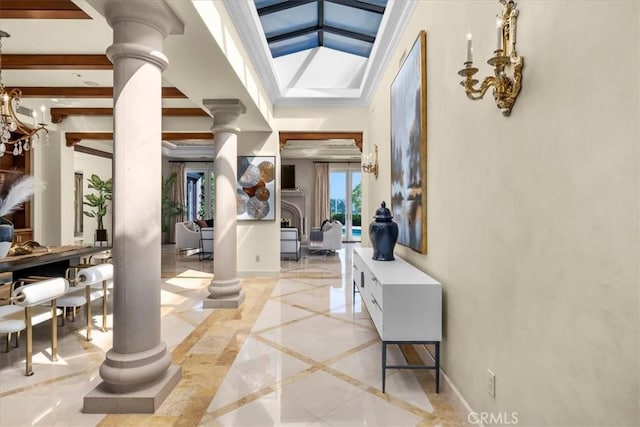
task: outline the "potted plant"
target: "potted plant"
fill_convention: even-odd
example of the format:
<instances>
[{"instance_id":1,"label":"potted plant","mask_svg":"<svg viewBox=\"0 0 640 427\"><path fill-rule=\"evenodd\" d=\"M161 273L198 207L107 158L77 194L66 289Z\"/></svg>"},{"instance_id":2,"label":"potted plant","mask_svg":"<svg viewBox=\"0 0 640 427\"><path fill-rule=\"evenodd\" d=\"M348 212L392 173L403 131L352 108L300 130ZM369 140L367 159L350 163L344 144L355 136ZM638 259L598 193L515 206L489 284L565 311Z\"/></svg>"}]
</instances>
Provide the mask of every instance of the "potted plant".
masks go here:
<instances>
[{"instance_id":1,"label":"potted plant","mask_svg":"<svg viewBox=\"0 0 640 427\"><path fill-rule=\"evenodd\" d=\"M178 201L170 200L170 193L174 184L177 179L177 173L172 173L170 177L162 181L162 200L161 213L163 241L167 243L168 237L167 239L171 217L172 218L178 215L183 215L186 211L184 205Z\"/></svg>"},{"instance_id":2,"label":"potted plant","mask_svg":"<svg viewBox=\"0 0 640 427\"><path fill-rule=\"evenodd\" d=\"M83 211L84 215L97 219L96 239L95 240L99 242L107 242L108 240L107 230L104 228L103 219L107 212L107 207L108 201L112 200L112 179L102 180L97 174L92 174L88 181L88 185L89 189L97 190L97 194L89 194L84 196L86 200L83 204L92 207L93 209L89 211Z\"/></svg>"},{"instance_id":3,"label":"potted plant","mask_svg":"<svg viewBox=\"0 0 640 427\"><path fill-rule=\"evenodd\" d=\"M16 210L34 193L36 186L34 178L29 175L23 175L19 173L5 173L0 175L0 208L0 259L5 257L12 245L14 232L13 223L4 217L11 214Z\"/></svg>"}]
</instances>

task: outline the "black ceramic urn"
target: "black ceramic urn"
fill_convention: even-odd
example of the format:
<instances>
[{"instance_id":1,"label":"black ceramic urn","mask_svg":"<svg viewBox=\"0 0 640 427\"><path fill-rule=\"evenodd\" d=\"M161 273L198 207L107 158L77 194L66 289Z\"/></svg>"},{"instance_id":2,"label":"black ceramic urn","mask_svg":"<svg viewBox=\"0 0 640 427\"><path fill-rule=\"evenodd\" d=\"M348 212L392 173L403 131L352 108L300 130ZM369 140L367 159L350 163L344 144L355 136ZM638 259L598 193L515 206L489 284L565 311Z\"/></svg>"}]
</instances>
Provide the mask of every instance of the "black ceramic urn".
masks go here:
<instances>
[{"instance_id":1,"label":"black ceramic urn","mask_svg":"<svg viewBox=\"0 0 640 427\"><path fill-rule=\"evenodd\" d=\"M386 207L386 203L383 201L377 210L373 221L369 227L369 235L373 248L373 259L380 261L391 261L395 259L393 254L398 235L398 225L392 219L390 210Z\"/></svg>"}]
</instances>

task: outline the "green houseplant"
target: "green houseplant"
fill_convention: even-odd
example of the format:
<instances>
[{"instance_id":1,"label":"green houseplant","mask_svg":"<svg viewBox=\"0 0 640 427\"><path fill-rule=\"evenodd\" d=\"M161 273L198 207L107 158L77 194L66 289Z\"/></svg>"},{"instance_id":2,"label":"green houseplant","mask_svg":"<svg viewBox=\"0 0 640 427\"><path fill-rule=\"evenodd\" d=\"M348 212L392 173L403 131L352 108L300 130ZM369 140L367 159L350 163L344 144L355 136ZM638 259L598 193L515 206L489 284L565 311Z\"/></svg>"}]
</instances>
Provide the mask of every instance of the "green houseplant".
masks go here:
<instances>
[{"instance_id":1,"label":"green houseplant","mask_svg":"<svg viewBox=\"0 0 640 427\"><path fill-rule=\"evenodd\" d=\"M89 194L84 196L86 200L83 204L89 206L94 209L83 212L86 216L97 219L96 240L100 242L104 241L108 241L107 230L104 228L103 219L107 212L107 208L108 202L112 200L112 179L102 180L97 174L92 174L88 181L88 188L98 191L95 193Z\"/></svg>"},{"instance_id":2,"label":"green houseplant","mask_svg":"<svg viewBox=\"0 0 640 427\"><path fill-rule=\"evenodd\" d=\"M173 173L168 178L162 181L162 203L161 208L162 232L166 234L168 231L171 218L185 213L186 209L182 203L170 199L170 193L177 179L177 173ZM163 240L167 240L165 236Z\"/></svg>"}]
</instances>

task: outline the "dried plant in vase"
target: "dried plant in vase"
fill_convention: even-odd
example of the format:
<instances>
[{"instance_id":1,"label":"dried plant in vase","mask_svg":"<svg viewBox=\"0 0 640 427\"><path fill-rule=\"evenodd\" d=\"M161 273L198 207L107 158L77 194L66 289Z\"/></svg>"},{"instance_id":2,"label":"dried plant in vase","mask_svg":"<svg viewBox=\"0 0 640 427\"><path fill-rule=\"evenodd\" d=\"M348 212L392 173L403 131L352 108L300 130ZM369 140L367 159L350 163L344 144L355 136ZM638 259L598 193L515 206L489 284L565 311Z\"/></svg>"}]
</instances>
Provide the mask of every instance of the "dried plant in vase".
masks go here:
<instances>
[{"instance_id":1,"label":"dried plant in vase","mask_svg":"<svg viewBox=\"0 0 640 427\"><path fill-rule=\"evenodd\" d=\"M9 215L18 209L22 207L23 203L33 194L36 188L36 180L31 176L18 173L5 173L0 184L0 258L4 258L7 254L11 246L13 239L13 225L5 216Z\"/></svg>"}]
</instances>

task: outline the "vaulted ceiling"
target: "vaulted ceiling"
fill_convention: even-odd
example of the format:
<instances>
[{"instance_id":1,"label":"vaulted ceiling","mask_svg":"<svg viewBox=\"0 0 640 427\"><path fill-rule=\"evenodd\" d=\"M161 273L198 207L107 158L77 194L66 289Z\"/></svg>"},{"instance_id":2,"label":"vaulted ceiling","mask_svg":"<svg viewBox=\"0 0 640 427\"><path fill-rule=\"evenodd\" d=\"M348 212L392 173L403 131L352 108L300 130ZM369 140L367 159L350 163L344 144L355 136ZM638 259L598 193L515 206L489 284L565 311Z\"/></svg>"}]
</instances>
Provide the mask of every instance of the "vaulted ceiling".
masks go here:
<instances>
[{"instance_id":1,"label":"vaulted ceiling","mask_svg":"<svg viewBox=\"0 0 640 427\"><path fill-rule=\"evenodd\" d=\"M16 87L22 90L24 106L38 112L43 104L46 109L45 122L60 125L71 122L81 131L66 140L70 146L84 140L105 140L112 130L112 96L113 74L112 65L104 53L112 41L112 31L97 9L104 0L1 0L0 5L0 29L12 35L2 40L1 70L3 83L8 87ZM226 1L225 5L237 28L251 28L239 32L273 105L364 105L367 101L367 91L375 82L376 70L383 62L383 53L392 43L392 35L382 18L386 1L299 0L283 2L288 4L311 5L319 14L312 28L297 29L315 36L318 45L309 50L302 50L273 57L269 48L269 37L279 37L280 42L287 39L282 24L276 36L265 35L259 15L273 15L276 7L286 12L281 0L257 0L255 4L248 1ZM196 9L204 3L179 0L167 0L190 32L183 36L169 37L165 42L165 50L171 62L163 80L163 122L164 138L168 146L197 146L200 138L210 133L211 120L201 101L207 98L239 97L249 107L241 127L247 130L269 130L268 123L224 56L215 45L206 21ZM342 52L328 41L336 33L357 38L354 28L341 28L329 12L334 8L345 8L347 3L355 4L356 13L363 10L376 16L384 42L371 43L375 36L368 36L367 58L357 54ZM331 87L336 82L324 81L322 91L305 89L302 84L311 77L304 73L317 73L311 68L327 66L325 60L334 61L336 53L342 58L338 63L353 67L354 62L344 58L353 56L359 62L360 84L355 88ZM397 7L390 18L395 23L405 11ZM276 69L288 80L285 84L278 79ZM216 69L213 78L202 70ZM338 79L345 77L337 69Z\"/></svg>"}]
</instances>

